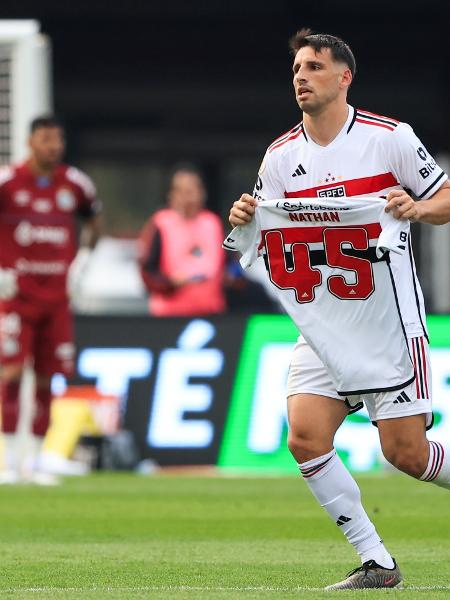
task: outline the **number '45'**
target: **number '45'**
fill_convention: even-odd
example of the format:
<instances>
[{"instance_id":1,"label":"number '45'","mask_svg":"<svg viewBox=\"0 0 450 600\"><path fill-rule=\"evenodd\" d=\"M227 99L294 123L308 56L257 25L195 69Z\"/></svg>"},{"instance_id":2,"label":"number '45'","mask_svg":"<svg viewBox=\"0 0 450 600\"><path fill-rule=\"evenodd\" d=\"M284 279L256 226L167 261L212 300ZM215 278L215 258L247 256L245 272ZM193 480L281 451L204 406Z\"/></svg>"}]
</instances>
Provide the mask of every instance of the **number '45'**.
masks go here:
<instances>
[{"instance_id":1,"label":"number '45'","mask_svg":"<svg viewBox=\"0 0 450 600\"><path fill-rule=\"evenodd\" d=\"M366 300L374 291L375 287L371 261L365 258L350 256L342 252L343 244L349 245L356 250L367 250L369 246L367 230L361 227L348 228L329 228L323 230L323 241L327 265L354 273L355 283L348 283L343 275L330 275L326 281L328 289L333 295L342 300ZM273 230L265 233L265 241L270 277L272 282L281 289L294 289L297 302L302 303L312 302L315 297L315 287L322 285L322 271L311 266L309 245L301 240L292 244L291 248L293 268L289 269L286 264L285 245L282 230Z\"/></svg>"}]
</instances>

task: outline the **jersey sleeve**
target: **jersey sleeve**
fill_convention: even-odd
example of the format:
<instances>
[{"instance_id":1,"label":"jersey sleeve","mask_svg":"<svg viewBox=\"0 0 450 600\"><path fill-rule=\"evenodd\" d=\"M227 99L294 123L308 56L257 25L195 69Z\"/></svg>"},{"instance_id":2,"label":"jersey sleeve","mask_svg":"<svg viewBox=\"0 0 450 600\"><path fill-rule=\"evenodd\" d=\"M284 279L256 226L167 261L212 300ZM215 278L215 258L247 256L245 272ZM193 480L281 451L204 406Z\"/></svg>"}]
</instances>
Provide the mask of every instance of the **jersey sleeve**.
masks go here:
<instances>
[{"instance_id":1,"label":"jersey sleeve","mask_svg":"<svg viewBox=\"0 0 450 600\"><path fill-rule=\"evenodd\" d=\"M284 196L285 189L278 173L278 158L276 153L267 151L260 166L256 182L253 191L253 195L256 200L261 201L283 198Z\"/></svg>"},{"instance_id":2,"label":"jersey sleeve","mask_svg":"<svg viewBox=\"0 0 450 600\"><path fill-rule=\"evenodd\" d=\"M431 197L442 185L448 179L447 175L428 152L425 147L409 125L401 122L392 134L386 137L388 166L402 186L411 190L419 199L426 199Z\"/></svg>"},{"instance_id":3,"label":"jersey sleeve","mask_svg":"<svg viewBox=\"0 0 450 600\"><path fill-rule=\"evenodd\" d=\"M97 197L97 191L95 185L90 177L80 170L74 167L70 167L67 171L66 175L68 179L78 187L80 194L77 209L78 215L82 218L88 219L95 216L101 212L102 208L101 202Z\"/></svg>"},{"instance_id":4,"label":"jersey sleeve","mask_svg":"<svg viewBox=\"0 0 450 600\"><path fill-rule=\"evenodd\" d=\"M4 185L13 178L14 174L14 169L10 166L1 166L0 169L0 210L4 208L4 195L5 197Z\"/></svg>"}]
</instances>

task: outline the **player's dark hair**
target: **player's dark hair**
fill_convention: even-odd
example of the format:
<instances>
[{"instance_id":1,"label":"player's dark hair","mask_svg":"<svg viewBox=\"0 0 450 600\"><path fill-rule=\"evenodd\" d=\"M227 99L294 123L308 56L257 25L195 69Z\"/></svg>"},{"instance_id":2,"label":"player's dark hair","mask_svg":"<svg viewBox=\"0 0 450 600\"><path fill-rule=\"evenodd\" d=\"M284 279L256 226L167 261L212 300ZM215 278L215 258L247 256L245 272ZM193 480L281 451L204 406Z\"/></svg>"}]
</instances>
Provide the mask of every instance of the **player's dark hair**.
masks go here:
<instances>
[{"instance_id":1,"label":"player's dark hair","mask_svg":"<svg viewBox=\"0 0 450 600\"><path fill-rule=\"evenodd\" d=\"M334 61L344 63L350 68L353 78L356 73L356 63L355 58L348 44L338 37L328 34L314 34L310 28L302 28L293 36L289 39L289 44L292 54L295 56L300 49L306 46L312 47L316 52L320 52L324 48L329 48Z\"/></svg>"},{"instance_id":2,"label":"player's dark hair","mask_svg":"<svg viewBox=\"0 0 450 600\"><path fill-rule=\"evenodd\" d=\"M31 121L30 128L30 133L33 134L37 129L42 128L50 128L57 127L63 130L65 129L63 122L58 116L49 114L41 115L35 118Z\"/></svg>"},{"instance_id":3,"label":"player's dark hair","mask_svg":"<svg viewBox=\"0 0 450 600\"><path fill-rule=\"evenodd\" d=\"M197 177L204 187L204 177L201 171L195 164L188 162L180 162L175 165L170 169L169 174L169 187L171 186L174 178L177 174L181 173L185 173L197 176Z\"/></svg>"}]
</instances>

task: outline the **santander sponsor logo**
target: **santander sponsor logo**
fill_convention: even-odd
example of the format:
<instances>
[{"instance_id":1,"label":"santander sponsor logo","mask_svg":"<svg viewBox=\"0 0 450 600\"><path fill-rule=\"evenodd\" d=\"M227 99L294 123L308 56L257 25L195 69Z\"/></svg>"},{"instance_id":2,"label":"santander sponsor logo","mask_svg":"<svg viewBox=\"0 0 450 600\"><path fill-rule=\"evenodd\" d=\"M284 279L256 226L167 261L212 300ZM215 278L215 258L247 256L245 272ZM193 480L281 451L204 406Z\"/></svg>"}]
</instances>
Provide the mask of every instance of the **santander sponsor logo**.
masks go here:
<instances>
[{"instance_id":1,"label":"santander sponsor logo","mask_svg":"<svg viewBox=\"0 0 450 600\"><path fill-rule=\"evenodd\" d=\"M34 243L48 243L58 245L62 245L66 243L69 237L68 230L63 227L39 226L33 226L29 221L21 221L14 231L14 238L17 243L22 246L29 246Z\"/></svg>"}]
</instances>

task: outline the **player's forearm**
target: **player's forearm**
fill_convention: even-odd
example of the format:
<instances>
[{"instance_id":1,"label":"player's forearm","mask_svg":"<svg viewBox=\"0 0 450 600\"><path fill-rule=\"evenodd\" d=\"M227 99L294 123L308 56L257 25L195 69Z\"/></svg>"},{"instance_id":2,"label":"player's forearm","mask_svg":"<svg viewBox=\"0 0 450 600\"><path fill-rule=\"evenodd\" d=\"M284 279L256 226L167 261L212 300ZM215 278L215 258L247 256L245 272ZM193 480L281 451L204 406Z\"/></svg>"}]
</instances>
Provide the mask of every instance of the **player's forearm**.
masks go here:
<instances>
[{"instance_id":1,"label":"player's forearm","mask_svg":"<svg viewBox=\"0 0 450 600\"><path fill-rule=\"evenodd\" d=\"M429 199L420 201L420 213L418 221L429 224L438 225L446 224L450 222L450 185L443 187Z\"/></svg>"},{"instance_id":2,"label":"player's forearm","mask_svg":"<svg viewBox=\"0 0 450 600\"><path fill-rule=\"evenodd\" d=\"M101 235L101 226L100 217L97 215L84 224L81 231L79 243L80 247L85 247L92 250L96 245Z\"/></svg>"}]
</instances>

